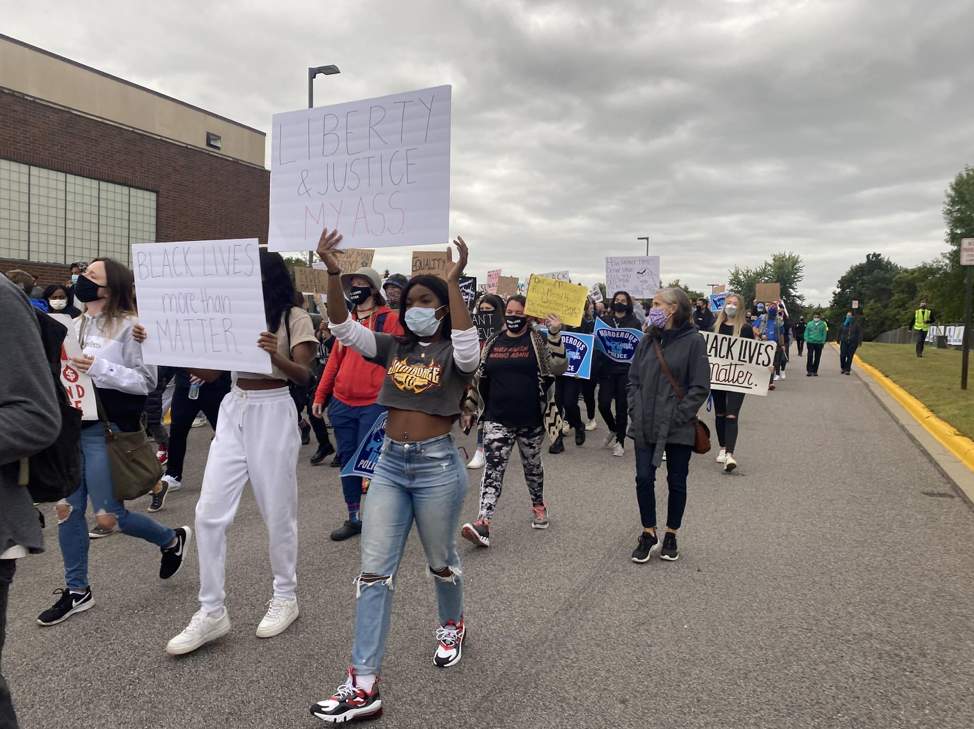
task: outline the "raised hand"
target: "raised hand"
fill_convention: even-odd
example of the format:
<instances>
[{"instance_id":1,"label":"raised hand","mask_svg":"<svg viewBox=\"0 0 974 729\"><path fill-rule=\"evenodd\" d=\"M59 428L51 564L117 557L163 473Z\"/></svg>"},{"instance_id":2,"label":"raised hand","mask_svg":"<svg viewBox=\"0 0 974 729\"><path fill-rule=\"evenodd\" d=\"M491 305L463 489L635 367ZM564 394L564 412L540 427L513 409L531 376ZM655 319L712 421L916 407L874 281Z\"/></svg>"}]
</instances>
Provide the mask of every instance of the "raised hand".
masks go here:
<instances>
[{"instance_id":1,"label":"raised hand","mask_svg":"<svg viewBox=\"0 0 974 729\"><path fill-rule=\"evenodd\" d=\"M558 334L561 330L562 326L562 322L559 316L554 313L549 313L547 317L547 324L550 334Z\"/></svg>"},{"instance_id":2,"label":"raised hand","mask_svg":"<svg viewBox=\"0 0 974 729\"><path fill-rule=\"evenodd\" d=\"M446 270L446 276L448 281L459 283L460 279L463 275L468 259L468 246L460 236L452 243L457 248L458 254L458 259L454 264L452 248L448 248L448 254Z\"/></svg>"},{"instance_id":3,"label":"raised hand","mask_svg":"<svg viewBox=\"0 0 974 729\"><path fill-rule=\"evenodd\" d=\"M326 227L321 234L317 248L317 253L321 261L327 266L328 270L333 271L340 270L340 265L337 257L334 252L337 248L337 245L342 241L343 237L337 230L332 230L330 233Z\"/></svg>"}]
</instances>

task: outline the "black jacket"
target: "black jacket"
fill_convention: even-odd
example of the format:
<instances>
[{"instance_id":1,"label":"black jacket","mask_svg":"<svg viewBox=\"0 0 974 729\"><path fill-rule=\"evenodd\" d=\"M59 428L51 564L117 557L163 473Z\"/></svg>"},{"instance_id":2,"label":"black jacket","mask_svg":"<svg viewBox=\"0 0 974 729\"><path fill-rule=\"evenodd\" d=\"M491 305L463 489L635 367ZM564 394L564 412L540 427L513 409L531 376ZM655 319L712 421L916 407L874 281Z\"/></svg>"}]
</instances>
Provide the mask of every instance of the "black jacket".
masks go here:
<instances>
[{"instance_id":1,"label":"black jacket","mask_svg":"<svg viewBox=\"0 0 974 729\"><path fill-rule=\"evenodd\" d=\"M601 352L597 351L594 364L598 369L599 377L609 377L626 375L630 367L629 363L615 361L607 357ZM613 313L609 313L600 318L603 323L614 328L626 328L641 331L642 326L634 314L627 314L619 320ZM592 327L594 332L594 321Z\"/></svg>"},{"instance_id":2,"label":"black jacket","mask_svg":"<svg viewBox=\"0 0 974 729\"><path fill-rule=\"evenodd\" d=\"M843 323L836 331L836 341L840 343L843 342L851 342L857 347L861 346L863 339L863 333L862 328L858 320L854 318L851 323L847 324Z\"/></svg>"},{"instance_id":3,"label":"black jacket","mask_svg":"<svg viewBox=\"0 0 974 729\"><path fill-rule=\"evenodd\" d=\"M712 331L715 321L715 315L706 307L701 311L700 309L694 308L692 317L694 322L699 330L704 331Z\"/></svg>"},{"instance_id":4,"label":"black jacket","mask_svg":"<svg viewBox=\"0 0 974 729\"><path fill-rule=\"evenodd\" d=\"M659 468L666 443L693 445L695 441L695 427L691 421L710 394L711 374L705 339L690 322L676 330L659 330L653 326L638 344L629 373L628 406L631 422L627 435L634 439L637 447L643 448L655 443L654 465ZM680 400L661 367L653 343L659 341L668 368L683 392L684 400Z\"/></svg>"},{"instance_id":5,"label":"black jacket","mask_svg":"<svg viewBox=\"0 0 974 729\"><path fill-rule=\"evenodd\" d=\"M796 337L796 341L803 342L804 340L804 334L806 327L806 322L800 321L795 327Z\"/></svg>"}]
</instances>

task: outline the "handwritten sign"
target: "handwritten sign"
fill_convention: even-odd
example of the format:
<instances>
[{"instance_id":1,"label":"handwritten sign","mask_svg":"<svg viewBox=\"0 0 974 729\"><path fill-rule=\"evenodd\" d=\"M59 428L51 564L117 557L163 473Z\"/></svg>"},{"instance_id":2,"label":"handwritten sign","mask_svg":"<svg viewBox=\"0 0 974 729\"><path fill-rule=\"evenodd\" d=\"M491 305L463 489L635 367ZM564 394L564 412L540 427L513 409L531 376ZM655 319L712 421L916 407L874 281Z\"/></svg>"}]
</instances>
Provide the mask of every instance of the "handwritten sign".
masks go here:
<instances>
[{"instance_id":1,"label":"handwritten sign","mask_svg":"<svg viewBox=\"0 0 974 729\"><path fill-rule=\"evenodd\" d=\"M644 257L606 257L606 291L610 296L619 291L626 291L632 298L652 298L660 288L660 256L648 256Z\"/></svg>"},{"instance_id":2,"label":"handwritten sign","mask_svg":"<svg viewBox=\"0 0 974 729\"><path fill-rule=\"evenodd\" d=\"M259 337L266 327L257 239L209 241L137 244L132 246L133 268L141 322L147 331L148 338L142 347L145 362L151 364L254 372L267 374L271 372L270 355L256 346Z\"/></svg>"},{"instance_id":3,"label":"handwritten sign","mask_svg":"<svg viewBox=\"0 0 974 729\"><path fill-rule=\"evenodd\" d=\"M563 271L559 271L547 273L537 274L539 276L560 281L566 282L570 282L570 275L568 269Z\"/></svg>"},{"instance_id":4,"label":"handwritten sign","mask_svg":"<svg viewBox=\"0 0 974 729\"><path fill-rule=\"evenodd\" d=\"M486 293L497 293L497 284L502 271L500 268L496 270L487 271Z\"/></svg>"},{"instance_id":5,"label":"handwritten sign","mask_svg":"<svg viewBox=\"0 0 974 729\"><path fill-rule=\"evenodd\" d=\"M617 362L631 363L637 346L643 335L641 331L633 329L613 328L596 319L594 332L596 349L602 352L611 359Z\"/></svg>"},{"instance_id":6,"label":"handwritten sign","mask_svg":"<svg viewBox=\"0 0 974 729\"><path fill-rule=\"evenodd\" d=\"M499 276L497 284L496 293L500 296L505 299L518 293L518 286L519 282L517 277Z\"/></svg>"},{"instance_id":7,"label":"handwritten sign","mask_svg":"<svg viewBox=\"0 0 974 729\"><path fill-rule=\"evenodd\" d=\"M294 267L295 283L295 287L300 293L313 295L316 291L317 293L326 292L328 287L328 276L327 272L324 268L324 264L318 264L323 268L298 266Z\"/></svg>"},{"instance_id":8,"label":"handwritten sign","mask_svg":"<svg viewBox=\"0 0 974 729\"><path fill-rule=\"evenodd\" d=\"M477 281L476 277L462 276L459 282L461 293L468 307L472 306L477 296Z\"/></svg>"},{"instance_id":9,"label":"handwritten sign","mask_svg":"<svg viewBox=\"0 0 974 729\"><path fill-rule=\"evenodd\" d=\"M90 376L75 369L69 361L69 357L81 357L83 353L73 320L69 316L62 314L52 314L51 317L66 327L67 331L61 350L61 365L60 380L65 389L71 405L82 412L82 421L93 421L98 419L93 385Z\"/></svg>"},{"instance_id":10,"label":"handwritten sign","mask_svg":"<svg viewBox=\"0 0 974 729\"><path fill-rule=\"evenodd\" d=\"M451 86L443 86L382 97L274 115L271 145L270 220L268 246L271 251L313 251L323 228L338 229L344 236L343 244L349 247L364 244L369 247L414 246L449 240Z\"/></svg>"},{"instance_id":11,"label":"handwritten sign","mask_svg":"<svg viewBox=\"0 0 974 729\"><path fill-rule=\"evenodd\" d=\"M477 329L480 342L484 342L496 333L501 330L502 319L500 313L496 312L490 312L488 313L476 311L471 314L472 322Z\"/></svg>"},{"instance_id":12,"label":"handwritten sign","mask_svg":"<svg viewBox=\"0 0 974 729\"><path fill-rule=\"evenodd\" d=\"M755 296L758 302L776 302L780 300L781 296L780 287L780 283L756 283Z\"/></svg>"},{"instance_id":13,"label":"handwritten sign","mask_svg":"<svg viewBox=\"0 0 974 729\"><path fill-rule=\"evenodd\" d=\"M600 288L598 283L594 283L590 287L588 291L588 296L592 299L594 303L598 303L603 301L603 299Z\"/></svg>"},{"instance_id":14,"label":"handwritten sign","mask_svg":"<svg viewBox=\"0 0 974 729\"><path fill-rule=\"evenodd\" d=\"M557 314L566 326L580 326L588 291L584 287L539 275L532 275L529 283L525 309L525 315L545 318L550 313Z\"/></svg>"},{"instance_id":15,"label":"handwritten sign","mask_svg":"<svg viewBox=\"0 0 974 729\"><path fill-rule=\"evenodd\" d=\"M727 293L720 293L718 294L713 294L709 296L710 308L711 312L718 312L723 309Z\"/></svg>"},{"instance_id":16,"label":"handwritten sign","mask_svg":"<svg viewBox=\"0 0 974 729\"><path fill-rule=\"evenodd\" d=\"M711 369L711 385L712 389L766 396L770 380L768 367L773 363L776 346L775 342L770 342L701 331L707 342L707 352Z\"/></svg>"},{"instance_id":17,"label":"handwritten sign","mask_svg":"<svg viewBox=\"0 0 974 729\"><path fill-rule=\"evenodd\" d=\"M577 376L582 379L590 379L592 363L595 347L595 335L562 331L562 340L565 344L569 365L568 369L563 376Z\"/></svg>"},{"instance_id":18,"label":"handwritten sign","mask_svg":"<svg viewBox=\"0 0 974 729\"><path fill-rule=\"evenodd\" d=\"M447 252L443 251L413 251L412 256L412 276L425 275L434 275L446 281Z\"/></svg>"},{"instance_id":19,"label":"handwritten sign","mask_svg":"<svg viewBox=\"0 0 974 729\"><path fill-rule=\"evenodd\" d=\"M352 248L335 251L340 267L342 275L353 273L362 268L372 267L375 251L371 249L365 249ZM325 264L319 264L323 267Z\"/></svg>"},{"instance_id":20,"label":"handwritten sign","mask_svg":"<svg viewBox=\"0 0 974 729\"><path fill-rule=\"evenodd\" d=\"M371 478L374 473L381 451L385 436L387 413L382 412L370 429L353 456L342 470L339 476L360 476L364 478Z\"/></svg>"}]
</instances>

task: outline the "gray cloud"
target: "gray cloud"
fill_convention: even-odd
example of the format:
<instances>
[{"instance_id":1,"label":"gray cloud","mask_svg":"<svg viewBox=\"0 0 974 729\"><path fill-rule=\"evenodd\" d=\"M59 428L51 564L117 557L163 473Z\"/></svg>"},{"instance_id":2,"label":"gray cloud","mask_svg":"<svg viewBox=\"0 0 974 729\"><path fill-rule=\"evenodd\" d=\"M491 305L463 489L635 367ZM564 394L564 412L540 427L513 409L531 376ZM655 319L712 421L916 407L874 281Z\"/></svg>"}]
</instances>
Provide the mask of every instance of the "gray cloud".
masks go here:
<instances>
[{"instance_id":1,"label":"gray cloud","mask_svg":"<svg viewBox=\"0 0 974 729\"><path fill-rule=\"evenodd\" d=\"M453 84L452 230L473 244L472 273L498 267L511 274L567 268L585 284L602 278L603 256L639 254L637 236L649 235L666 280L677 277L696 288L725 280L728 267L758 264L775 251L796 250L806 261L805 295L823 302L846 267L875 249L906 265L930 259L944 249L941 209L944 188L971 157L974 132L974 57L968 49L974 6L965 0L812 1L782 0L615 2L601 8L590 2L278 2L134 3L104 0L73 4L0 0L5 33L269 132L271 114L305 105L306 66L337 62L343 74L316 82L319 105L448 83ZM375 257L379 268L405 269L409 254L388 248Z\"/></svg>"}]
</instances>

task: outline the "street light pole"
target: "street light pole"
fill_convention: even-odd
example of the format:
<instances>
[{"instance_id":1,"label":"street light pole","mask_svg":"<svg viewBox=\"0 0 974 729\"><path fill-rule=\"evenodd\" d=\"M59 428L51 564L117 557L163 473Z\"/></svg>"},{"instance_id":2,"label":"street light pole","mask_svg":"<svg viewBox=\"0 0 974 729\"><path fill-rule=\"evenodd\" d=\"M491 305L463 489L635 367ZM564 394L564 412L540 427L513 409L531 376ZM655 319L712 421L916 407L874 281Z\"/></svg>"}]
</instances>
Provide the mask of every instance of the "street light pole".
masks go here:
<instances>
[{"instance_id":1,"label":"street light pole","mask_svg":"<svg viewBox=\"0 0 974 729\"><path fill-rule=\"evenodd\" d=\"M650 237L647 236L643 237L637 237L637 240L645 240L646 242L646 255L648 258L649 254L649 238Z\"/></svg>"},{"instance_id":2,"label":"street light pole","mask_svg":"<svg viewBox=\"0 0 974 729\"><path fill-rule=\"evenodd\" d=\"M340 69L335 65L328 65L308 68L308 109L314 108L314 80L317 75L334 75L340 73ZM308 252L308 260L309 266L313 264L313 252Z\"/></svg>"}]
</instances>

